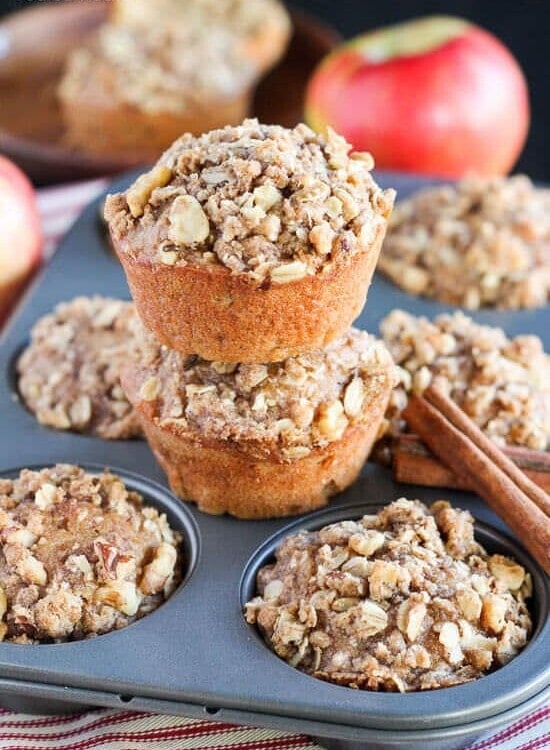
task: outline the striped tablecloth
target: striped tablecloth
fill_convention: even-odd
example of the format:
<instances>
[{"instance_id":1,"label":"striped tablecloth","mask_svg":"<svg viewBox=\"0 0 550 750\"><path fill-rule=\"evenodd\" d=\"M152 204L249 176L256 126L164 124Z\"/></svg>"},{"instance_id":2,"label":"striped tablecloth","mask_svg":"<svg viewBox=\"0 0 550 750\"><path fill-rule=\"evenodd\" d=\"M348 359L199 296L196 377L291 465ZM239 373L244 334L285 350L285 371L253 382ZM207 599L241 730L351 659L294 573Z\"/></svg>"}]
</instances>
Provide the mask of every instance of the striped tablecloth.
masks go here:
<instances>
[{"instance_id":1,"label":"striped tablecloth","mask_svg":"<svg viewBox=\"0 0 550 750\"><path fill-rule=\"evenodd\" d=\"M151 750L202 750L208 748L220 750L316 750L317 746L304 736L286 734L270 730L242 727L220 723L154 715L127 711L101 709L74 715L50 717L30 716L0 710L0 750ZM59 239L79 212L105 185L105 181L97 180L64 187L51 188L40 191L39 202L46 241L46 254L51 256ZM470 746L467 750L542 750L550 747L550 705L536 710L524 718Z\"/></svg>"}]
</instances>

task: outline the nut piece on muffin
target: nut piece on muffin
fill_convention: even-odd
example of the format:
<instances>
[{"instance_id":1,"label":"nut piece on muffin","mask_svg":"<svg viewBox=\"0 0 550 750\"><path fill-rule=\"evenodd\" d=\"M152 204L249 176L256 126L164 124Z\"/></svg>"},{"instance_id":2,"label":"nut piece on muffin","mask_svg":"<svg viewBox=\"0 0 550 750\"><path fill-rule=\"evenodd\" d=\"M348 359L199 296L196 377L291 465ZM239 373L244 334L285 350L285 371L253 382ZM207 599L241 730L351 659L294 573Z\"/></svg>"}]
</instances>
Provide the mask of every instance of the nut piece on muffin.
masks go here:
<instances>
[{"instance_id":1,"label":"nut piece on muffin","mask_svg":"<svg viewBox=\"0 0 550 750\"><path fill-rule=\"evenodd\" d=\"M396 378L392 360L383 344L364 332L353 329L326 348L276 363L260 364L234 364L206 361L196 356L186 357L159 344L149 332L136 333L136 353L121 375L124 390L142 420L142 426L151 447L167 475L172 490L183 499L194 501L202 511L217 514L226 512L242 518L267 518L301 513L325 505L330 496L350 485L356 478L376 438Z\"/></svg>"},{"instance_id":2,"label":"nut piece on muffin","mask_svg":"<svg viewBox=\"0 0 550 750\"><path fill-rule=\"evenodd\" d=\"M49 314L40 319L31 330L31 342L19 358L17 364L19 392L27 406L41 424L59 429L76 431L107 439L124 439L142 436L140 424L120 385L120 368L127 358L131 333L130 322L134 314L133 304L114 299L95 296L78 298L60 304Z\"/></svg>"},{"instance_id":3,"label":"nut piece on muffin","mask_svg":"<svg viewBox=\"0 0 550 750\"><path fill-rule=\"evenodd\" d=\"M460 312L437 317L433 322L423 317L417 317L400 310L394 310L381 323L381 333L400 371L400 385L392 393L387 414L389 435L395 436L404 431L406 426L401 414L407 403L407 394L413 391L422 391L429 385L433 377L438 377L438 382L484 432L499 445L521 446L545 451L550 449L550 356L545 353L540 339L532 335L521 335L509 340L501 329L480 325Z\"/></svg>"},{"instance_id":4,"label":"nut piece on muffin","mask_svg":"<svg viewBox=\"0 0 550 750\"><path fill-rule=\"evenodd\" d=\"M396 206L391 219L378 268L406 291L470 309L493 307L504 309L532 308L547 305L550 294L550 190L535 187L526 176L486 180L475 178L466 179L453 186L437 187L421 191Z\"/></svg>"},{"instance_id":5,"label":"nut piece on muffin","mask_svg":"<svg viewBox=\"0 0 550 750\"><path fill-rule=\"evenodd\" d=\"M533 626L525 601L531 594L531 575L513 559L498 554L490 555L474 539L473 517L466 511L454 509L445 501L437 502L429 509L420 502L400 498L375 514L333 524L316 531L303 531L286 538L275 554L275 562L262 568L257 575L258 596L246 604L246 620L257 625L275 654L305 673L344 686L366 690L402 692L442 688L470 681L507 663L525 646Z\"/></svg>"},{"instance_id":6,"label":"nut piece on muffin","mask_svg":"<svg viewBox=\"0 0 550 750\"><path fill-rule=\"evenodd\" d=\"M127 489L121 479L107 471L99 475L93 475L74 465L60 464L40 471L24 469L16 479L0 479L0 536L2 547L0 558L0 603L1 607L0 636L2 640L25 644L76 640L122 628L160 606L170 595L181 579L181 536L171 529L164 514L143 504L143 497Z\"/></svg>"},{"instance_id":7,"label":"nut piece on muffin","mask_svg":"<svg viewBox=\"0 0 550 750\"><path fill-rule=\"evenodd\" d=\"M105 212L114 245L126 272L139 317L164 345L183 353L226 362L270 362L320 348L344 334L363 307L394 199L394 190L381 191L371 176L372 158L364 153L349 154L350 144L330 130L324 138L303 125L290 129L246 120L242 125L214 131L197 138L187 134L174 143L150 172L141 176L125 193L108 196Z\"/></svg>"},{"instance_id":8,"label":"nut piece on muffin","mask_svg":"<svg viewBox=\"0 0 550 750\"><path fill-rule=\"evenodd\" d=\"M115 3L111 22L102 25L89 42L69 55L58 93L66 126L68 142L89 152L143 162L154 159L184 132L200 133L230 123L237 124L247 115L254 87L259 79L283 54L290 34L290 19L278 0L164 0L160 2L129 1Z\"/></svg>"}]
</instances>

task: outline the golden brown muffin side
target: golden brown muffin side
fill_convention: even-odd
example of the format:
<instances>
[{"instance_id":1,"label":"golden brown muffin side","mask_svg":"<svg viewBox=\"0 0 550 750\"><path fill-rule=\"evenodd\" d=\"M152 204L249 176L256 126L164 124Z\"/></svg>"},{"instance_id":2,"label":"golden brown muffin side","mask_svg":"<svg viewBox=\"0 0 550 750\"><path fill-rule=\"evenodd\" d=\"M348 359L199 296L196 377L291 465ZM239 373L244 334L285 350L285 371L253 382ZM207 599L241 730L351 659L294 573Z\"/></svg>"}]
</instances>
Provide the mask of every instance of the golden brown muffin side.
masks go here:
<instances>
[{"instance_id":1,"label":"golden brown muffin side","mask_svg":"<svg viewBox=\"0 0 550 750\"><path fill-rule=\"evenodd\" d=\"M384 235L384 227L379 227L375 241L369 251L334 263L322 274L310 275L284 283L258 288L244 275L232 275L228 269L218 266L193 266L171 267L137 260L117 246L117 252L126 273L129 286L144 324L168 347L186 354L197 354L205 359L247 363L279 361L327 345L345 332L360 313L364 305Z\"/></svg>"},{"instance_id":2,"label":"golden brown muffin side","mask_svg":"<svg viewBox=\"0 0 550 750\"><path fill-rule=\"evenodd\" d=\"M277 363L257 364L237 364L205 361L195 356L185 357L158 344L150 333L136 335L136 352L122 374L123 388L139 415L150 446L166 472L172 489L181 497L196 502L202 510L213 513L227 512L246 518L281 516L310 510L325 504L329 496L354 482L375 441L395 378L394 366L384 346L366 333L351 328L348 334L325 348Z\"/></svg>"},{"instance_id":3,"label":"golden brown muffin side","mask_svg":"<svg viewBox=\"0 0 550 750\"><path fill-rule=\"evenodd\" d=\"M325 505L331 496L351 485L357 478L378 435L379 427L387 405L391 388L390 379L369 400L368 421L347 427L339 440L314 448L307 454L295 459L280 459L268 454L262 457L243 451L243 447L226 440L190 439L188 434L182 436L175 423L162 425L152 418L146 402L136 402L136 408L149 444L167 476L171 489L181 498L196 503L200 510L214 515L228 513L242 519L255 519L287 516L312 511ZM123 385L130 398L134 397L136 384L132 382L132 375L127 368L123 374Z\"/></svg>"}]
</instances>

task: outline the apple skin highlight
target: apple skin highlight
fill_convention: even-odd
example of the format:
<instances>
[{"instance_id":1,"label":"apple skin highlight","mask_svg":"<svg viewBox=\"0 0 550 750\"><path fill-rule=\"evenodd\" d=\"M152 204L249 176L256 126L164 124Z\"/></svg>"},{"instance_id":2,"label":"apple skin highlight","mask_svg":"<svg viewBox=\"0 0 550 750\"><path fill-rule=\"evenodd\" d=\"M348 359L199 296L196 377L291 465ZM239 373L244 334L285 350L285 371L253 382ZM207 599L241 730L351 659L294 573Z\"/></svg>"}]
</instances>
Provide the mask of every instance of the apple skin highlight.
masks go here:
<instances>
[{"instance_id":1,"label":"apple skin highlight","mask_svg":"<svg viewBox=\"0 0 550 750\"><path fill-rule=\"evenodd\" d=\"M455 178L474 172L482 176L504 175L513 167L525 142L529 125L529 105L526 81L516 60L500 41L482 29L459 19L436 18L422 20L367 34L343 45L323 61L311 79L306 98L306 120L317 131L330 125L350 141L356 149L371 151L378 167ZM422 43L422 28L427 21L443 24L439 42L436 34L426 35L436 46L428 47ZM384 55L384 34L389 34L388 55ZM414 34L420 37L415 45Z\"/></svg>"},{"instance_id":2,"label":"apple skin highlight","mask_svg":"<svg viewBox=\"0 0 550 750\"><path fill-rule=\"evenodd\" d=\"M0 155L0 327L4 321L9 310L30 276L41 260L43 242L39 212L37 207L34 188L21 170L9 160Z\"/></svg>"}]
</instances>

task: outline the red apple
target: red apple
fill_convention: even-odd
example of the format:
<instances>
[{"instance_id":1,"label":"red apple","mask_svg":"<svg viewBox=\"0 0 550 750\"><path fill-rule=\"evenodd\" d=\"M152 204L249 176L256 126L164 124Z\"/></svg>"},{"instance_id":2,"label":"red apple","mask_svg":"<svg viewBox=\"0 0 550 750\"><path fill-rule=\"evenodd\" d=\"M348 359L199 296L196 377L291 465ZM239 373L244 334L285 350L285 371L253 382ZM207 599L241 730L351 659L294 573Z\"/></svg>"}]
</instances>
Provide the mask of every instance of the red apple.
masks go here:
<instances>
[{"instance_id":1,"label":"red apple","mask_svg":"<svg viewBox=\"0 0 550 750\"><path fill-rule=\"evenodd\" d=\"M318 66L309 84L306 100L306 121L319 132L328 125L347 138L356 149L371 151L378 167L418 172L448 177L459 177L472 171L480 175L503 175L512 168L525 142L529 125L529 107L526 81L516 60L504 45L490 33L462 19L443 16L431 16L368 33L338 47Z\"/></svg>"},{"instance_id":2,"label":"red apple","mask_svg":"<svg viewBox=\"0 0 550 750\"><path fill-rule=\"evenodd\" d=\"M14 164L4 157L0 156L0 326L9 309L41 258L42 238L40 219L37 207L34 189L24 173Z\"/></svg>"}]
</instances>

